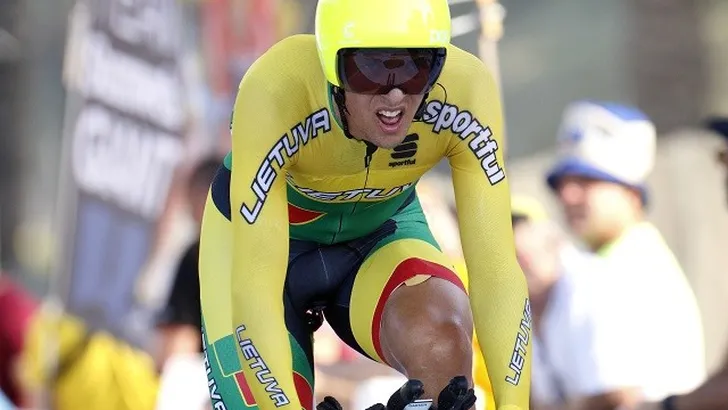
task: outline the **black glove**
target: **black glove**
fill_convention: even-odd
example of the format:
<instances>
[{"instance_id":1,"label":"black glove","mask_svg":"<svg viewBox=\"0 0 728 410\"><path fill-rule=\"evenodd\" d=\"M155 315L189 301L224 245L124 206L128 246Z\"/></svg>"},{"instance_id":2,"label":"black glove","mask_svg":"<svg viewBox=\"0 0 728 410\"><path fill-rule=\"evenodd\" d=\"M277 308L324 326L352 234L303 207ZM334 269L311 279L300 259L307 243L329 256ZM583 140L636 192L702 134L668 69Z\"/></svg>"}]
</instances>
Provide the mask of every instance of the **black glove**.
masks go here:
<instances>
[{"instance_id":1,"label":"black glove","mask_svg":"<svg viewBox=\"0 0 728 410\"><path fill-rule=\"evenodd\" d=\"M413 379L409 380L388 399L386 410L403 410L409 404L420 398L424 393L424 385L420 380Z\"/></svg>"},{"instance_id":2,"label":"black glove","mask_svg":"<svg viewBox=\"0 0 728 410\"><path fill-rule=\"evenodd\" d=\"M469 387L467 379L463 376L458 376L450 380L452 381L440 392L437 402L437 410L468 410L473 406L476 400L474 389Z\"/></svg>"},{"instance_id":3,"label":"black glove","mask_svg":"<svg viewBox=\"0 0 728 410\"><path fill-rule=\"evenodd\" d=\"M316 410L342 410L342 406L335 398L330 396L326 396L323 401L316 406ZM367 410L386 410L386 407L382 403L378 403L366 409Z\"/></svg>"},{"instance_id":4,"label":"black glove","mask_svg":"<svg viewBox=\"0 0 728 410\"><path fill-rule=\"evenodd\" d=\"M326 396L323 401L316 406L316 410L342 410L342 407L340 403L334 398L330 396Z\"/></svg>"},{"instance_id":5,"label":"black glove","mask_svg":"<svg viewBox=\"0 0 728 410\"><path fill-rule=\"evenodd\" d=\"M424 392L424 386L421 381L413 379L414 380L409 380L401 387L392 394L389 399L388 398L387 407L380 403L375 404L365 410L404 410L406 406L421 397ZM337 401L331 397L326 397L324 402L317 406L317 410L342 410ZM327 400L334 403L338 408L332 407L328 404L325 408L323 406Z\"/></svg>"}]
</instances>

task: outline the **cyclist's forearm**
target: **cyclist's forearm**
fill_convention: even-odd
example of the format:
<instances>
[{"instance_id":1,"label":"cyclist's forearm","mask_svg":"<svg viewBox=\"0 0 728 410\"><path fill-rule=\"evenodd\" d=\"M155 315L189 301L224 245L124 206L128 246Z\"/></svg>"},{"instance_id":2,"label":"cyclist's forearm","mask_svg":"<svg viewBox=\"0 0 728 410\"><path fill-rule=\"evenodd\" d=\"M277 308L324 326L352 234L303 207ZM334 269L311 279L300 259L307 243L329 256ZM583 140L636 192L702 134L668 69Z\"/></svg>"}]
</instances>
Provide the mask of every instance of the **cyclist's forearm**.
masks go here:
<instances>
[{"instance_id":1,"label":"cyclist's forearm","mask_svg":"<svg viewBox=\"0 0 728 410\"><path fill-rule=\"evenodd\" d=\"M531 314L525 277L518 263L513 246L513 234L510 219L510 189L508 183L504 180L492 186L481 195L471 196L473 192L482 192L478 187L488 183L481 170L470 170L473 164L466 159L452 171L464 253L469 275L469 292L476 332L491 383L497 409L529 409L530 377ZM475 166L481 166L476 160Z\"/></svg>"},{"instance_id":2,"label":"cyclist's forearm","mask_svg":"<svg viewBox=\"0 0 728 410\"><path fill-rule=\"evenodd\" d=\"M297 410L301 408L296 391L293 376L293 355L286 326L283 302L283 275L278 272L285 272L285 265L278 262L281 258L274 258L274 262L269 264L270 272L264 272L250 255L240 255L244 252L239 252L234 259L231 284L232 332L237 344L237 355L249 386L260 410L290 409ZM275 248L278 244L258 235L262 250ZM245 256L245 261L240 257Z\"/></svg>"},{"instance_id":3,"label":"cyclist's forearm","mask_svg":"<svg viewBox=\"0 0 728 410\"><path fill-rule=\"evenodd\" d=\"M278 307L270 301L261 302L258 295L254 296L250 293L244 298L247 303L240 303L242 299L233 293L233 304L235 308L233 315L233 321L237 324L233 333L238 346L237 353L246 379L260 410L291 409L297 410L301 408L293 379L293 357L288 333L285 327L283 316L282 306ZM259 306L267 306L268 313L264 314L260 311L256 312Z\"/></svg>"},{"instance_id":4,"label":"cyclist's forearm","mask_svg":"<svg viewBox=\"0 0 728 410\"><path fill-rule=\"evenodd\" d=\"M527 307L527 294L525 282L519 268L514 268L512 278L508 280L488 281L471 283L473 311L480 342L493 389L497 408L510 405L515 409L527 409L530 390L530 342L531 332L530 311Z\"/></svg>"},{"instance_id":5,"label":"cyclist's forearm","mask_svg":"<svg viewBox=\"0 0 728 410\"><path fill-rule=\"evenodd\" d=\"M258 226L249 227L234 218L236 229L233 242L236 246L230 286L232 314L231 331L236 341L238 357L246 379L260 410L290 409L297 410L301 408L295 386L293 371L293 353L288 331L285 322L285 312L283 299L287 254L287 236L279 234L282 228L266 220ZM271 198L268 205L278 205L271 210L279 210L281 199ZM285 221L284 214L278 217Z\"/></svg>"}]
</instances>

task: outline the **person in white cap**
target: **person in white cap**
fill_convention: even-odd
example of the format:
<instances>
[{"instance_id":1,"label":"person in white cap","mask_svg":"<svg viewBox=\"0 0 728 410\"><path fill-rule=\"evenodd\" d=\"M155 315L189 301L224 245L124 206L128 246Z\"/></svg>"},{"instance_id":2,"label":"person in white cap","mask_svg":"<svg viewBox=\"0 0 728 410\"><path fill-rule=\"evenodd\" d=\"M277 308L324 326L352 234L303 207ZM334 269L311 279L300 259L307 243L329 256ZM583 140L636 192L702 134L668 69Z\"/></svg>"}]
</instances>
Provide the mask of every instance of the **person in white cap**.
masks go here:
<instances>
[{"instance_id":1,"label":"person in white cap","mask_svg":"<svg viewBox=\"0 0 728 410\"><path fill-rule=\"evenodd\" d=\"M695 390L686 394L671 394L659 401L646 402L639 406L637 410L719 410L728 409L728 355L726 355L723 365L703 384ZM717 158L724 168L728 171L728 117L719 116L708 118L703 125L706 129L722 138L724 142L717 153ZM725 192L728 199L728 172L725 173Z\"/></svg>"},{"instance_id":2,"label":"person in white cap","mask_svg":"<svg viewBox=\"0 0 728 410\"><path fill-rule=\"evenodd\" d=\"M656 146L656 130L650 119L636 108L614 103L591 101L578 101L566 108L559 134L560 151L557 162L547 175L547 181L562 206L568 226L574 235L580 239L588 250L588 262L571 268L579 270L579 276L570 300L573 312L564 319L570 322L571 334L564 336L560 346L545 346L543 353L547 360L565 365L567 372L557 375L560 396L570 409L626 409L643 400L658 400L670 393L691 391L705 377L704 344L700 313L692 290L678 262L655 226L646 220L645 209L648 199L646 180L654 165Z\"/></svg>"}]
</instances>

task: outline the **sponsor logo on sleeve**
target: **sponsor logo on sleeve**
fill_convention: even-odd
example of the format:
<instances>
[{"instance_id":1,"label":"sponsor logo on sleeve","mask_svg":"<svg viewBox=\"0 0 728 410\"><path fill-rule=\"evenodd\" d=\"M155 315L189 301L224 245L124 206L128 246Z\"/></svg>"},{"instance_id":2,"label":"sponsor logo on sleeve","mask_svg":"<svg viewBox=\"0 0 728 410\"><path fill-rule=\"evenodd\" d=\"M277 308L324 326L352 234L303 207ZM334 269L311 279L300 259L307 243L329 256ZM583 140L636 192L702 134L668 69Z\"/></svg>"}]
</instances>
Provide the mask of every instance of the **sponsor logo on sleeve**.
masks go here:
<instances>
[{"instance_id":1,"label":"sponsor logo on sleeve","mask_svg":"<svg viewBox=\"0 0 728 410\"><path fill-rule=\"evenodd\" d=\"M279 382L273 375L265 361L261 356L258 350L252 340L244 335L246 328L243 324L236 329L236 335L239 347L250 369L255 372L255 377L259 383L265 387L265 390L269 397L276 407L280 407L289 404L290 400L280 386Z\"/></svg>"},{"instance_id":2,"label":"sponsor logo on sleeve","mask_svg":"<svg viewBox=\"0 0 728 410\"><path fill-rule=\"evenodd\" d=\"M443 131L449 131L455 134L464 141L469 139L468 144L470 150L479 161L482 169L491 185L495 185L505 179L505 172L499 164L497 155L499 147L489 126L480 123L473 114L466 110L462 110L456 105L444 103L437 100L432 100L427 103L423 119L425 123L432 124L434 133L439 133Z\"/></svg>"},{"instance_id":3,"label":"sponsor logo on sleeve","mask_svg":"<svg viewBox=\"0 0 728 410\"><path fill-rule=\"evenodd\" d=\"M278 172L301 148L320 135L329 132L331 128L330 115L328 109L321 109L311 114L303 121L297 124L281 137L265 157L259 166L255 177L250 186L257 200L252 204L242 203L240 213L249 224L253 224L259 217L274 182L278 176Z\"/></svg>"},{"instance_id":4,"label":"sponsor logo on sleeve","mask_svg":"<svg viewBox=\"0 0 728 410\"><path fill-rule=\"evenodd\" d=\"M531 338L532 321L531 310L529 299L526 299L523 313L515 340L514 347L509 365L509 368L513 373L505 378L506 382L513 385L518 385L527 360L527 348Z\"/></svg>"}]
</instances>

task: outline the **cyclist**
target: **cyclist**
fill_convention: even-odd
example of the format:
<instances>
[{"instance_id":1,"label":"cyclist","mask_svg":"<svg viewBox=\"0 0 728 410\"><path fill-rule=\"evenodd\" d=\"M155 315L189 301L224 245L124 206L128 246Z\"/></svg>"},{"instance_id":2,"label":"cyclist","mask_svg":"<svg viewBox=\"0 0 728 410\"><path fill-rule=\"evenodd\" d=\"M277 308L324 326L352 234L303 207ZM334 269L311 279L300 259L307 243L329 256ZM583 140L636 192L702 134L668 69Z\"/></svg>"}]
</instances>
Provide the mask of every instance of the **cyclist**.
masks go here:
<instances>
[{"instance_id":1,"label":"cyclist","mask_svg":"<svg viewBox=\"0 0 728 410\"><path fill-rule=\"evenodd\" d=\"M276 43L253 64L240 83L231 124L232 148L212 184L201 231L200 275L203 334L213 408L313 409L312 333L325 317L340 338L364 355L388 365L425 386L415 396L433 399L435 407L444 410L472 407L472 335L475 327L486 362L498 410L528 409L530 381L530 311L525 280L515 258L510 215L510 194L501 151L502 117L497 87L481 60L450 44L450 18L447 0L319 0L316 12L315 35L296 35ZM445 157L451 165L469 280L468 288L433 239L415 193L416 181Z\"/></svg>"}]
</instances>

